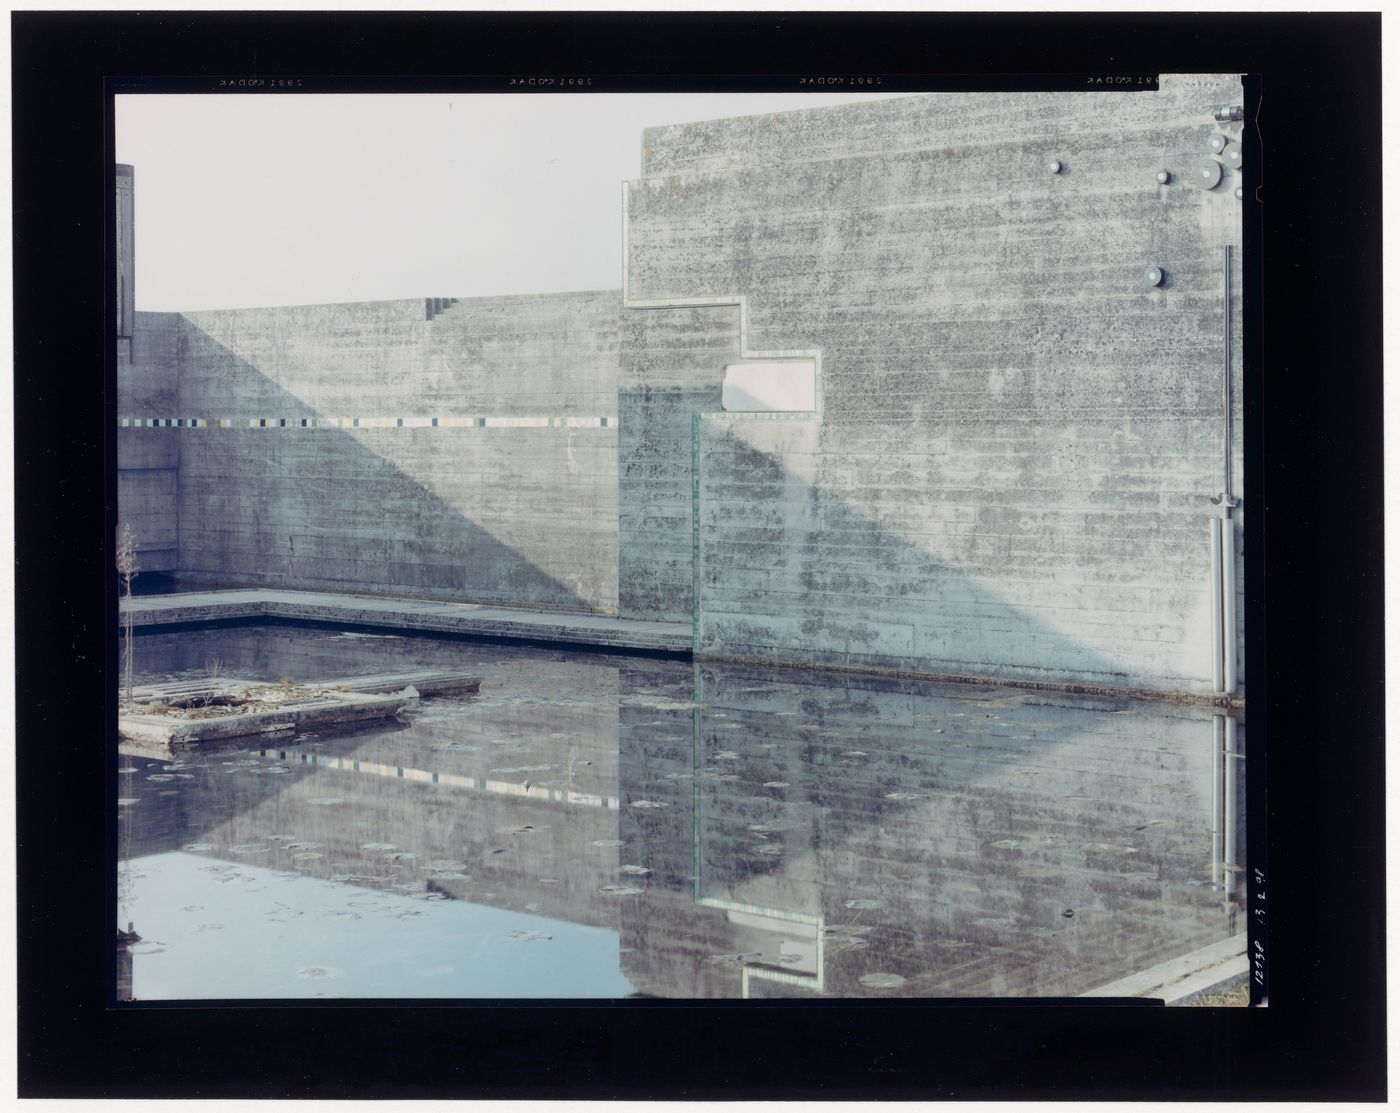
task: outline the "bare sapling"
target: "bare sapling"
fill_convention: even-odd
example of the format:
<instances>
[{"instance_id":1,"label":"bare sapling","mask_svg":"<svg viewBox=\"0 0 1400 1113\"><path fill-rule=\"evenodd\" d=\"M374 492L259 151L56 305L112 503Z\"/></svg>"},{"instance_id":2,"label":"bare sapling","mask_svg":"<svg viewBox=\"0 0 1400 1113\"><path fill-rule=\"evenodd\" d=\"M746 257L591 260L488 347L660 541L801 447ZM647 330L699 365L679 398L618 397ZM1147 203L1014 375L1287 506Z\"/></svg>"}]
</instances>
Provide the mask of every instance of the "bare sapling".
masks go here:
<instances>
[{"instance_id":1,"label":"bare sapling","mask_svg":"<svg viewBox=\"0 0 1400 1113\"><path fill-rule=\"evenodd\" d=\"M132 675L133 671L133 611L131 606L133 582L139 572L134 539L128 525L123 523L119 534L116 555L116 564L120 579L122 593L127 603L124 618L123 670L125 699L129 705L133 699Z\"/></svg>"}]
</instances>

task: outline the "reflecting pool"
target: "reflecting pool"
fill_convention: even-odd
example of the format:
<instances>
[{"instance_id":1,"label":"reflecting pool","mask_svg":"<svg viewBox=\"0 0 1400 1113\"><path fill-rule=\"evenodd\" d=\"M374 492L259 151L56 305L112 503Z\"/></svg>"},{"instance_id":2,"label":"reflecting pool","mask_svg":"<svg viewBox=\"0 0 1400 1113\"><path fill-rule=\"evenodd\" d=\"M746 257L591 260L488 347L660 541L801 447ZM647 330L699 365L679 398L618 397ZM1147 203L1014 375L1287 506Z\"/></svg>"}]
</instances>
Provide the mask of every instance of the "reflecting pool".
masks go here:
<instances>
[{"instance_id":1,"label":"reflecting pool","mask_svg":"<svg viewBox=\"0 0 1400 1113\"><path fill-rule=\"evenodd\" d=\"M429 669L470 670L483 678L479 694L423 700L391 725L276 736L166 761L122 754L118 762L118 924L141 938L118 952L118 996L136 1000L346 998L1066 997L1080 995L1243 931L1244 725L1205 708L431 638L267 624L153 633L135 639L137 682L206 677L303 682Z\"/></svg>"}]
</instances>

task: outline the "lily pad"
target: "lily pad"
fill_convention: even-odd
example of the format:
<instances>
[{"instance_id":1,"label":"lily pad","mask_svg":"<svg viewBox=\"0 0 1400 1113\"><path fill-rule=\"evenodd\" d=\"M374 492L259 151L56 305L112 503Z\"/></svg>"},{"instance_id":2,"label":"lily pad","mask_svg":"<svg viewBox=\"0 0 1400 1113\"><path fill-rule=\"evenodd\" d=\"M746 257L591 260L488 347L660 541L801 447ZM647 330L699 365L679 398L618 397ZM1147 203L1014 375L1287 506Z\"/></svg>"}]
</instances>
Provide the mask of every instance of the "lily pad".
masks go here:
<instances>
[{"instance_id":1,"label":"lily pad","mask_svg":"<svg viewBox=\"0 0 1400 1113\"><path fill-rule=\"evenodd\" d=\"M214 849L214 844L209 842L195 842L183 845L182 850L189 852L204 852Z\"/></svg>"},{"instance_id":2,"label":"lily pad","mask_svg":"<svg viewBox=\"0 0 1400 1113\"><path fill-rule=\"evenodd\" d=\"M920 794L904 792L894 792L885 794L885 799L896 801L908 801L921 798Z\"/></svg>"},{"instance_id":3,"label":"lily pad","mask_svg":"<svg viewBox=\"0 0 1400 1113\"><path fill-rule=\"evenodd\" d=\"M653 872L647 867L636 865L624 865L618 868L620 873L637 876L644 876Z\"/></svg>"},{"instance_id":4,"label":"lily pad","mask_svg":"<svg viewBox=\"0 0 1400 1113\"><path fill-rule=\"evenodd\" d=\"M661 809L671 806L666 802L659 802L647 800L639 800L631 803L630 806L639 809Z\"/></svg>"},{"instance_id":5,"label":"lily pad","mask_svg":"<svg viewBox=\"0 0 1400 1113\"><path fill-rule=\"evenodd\" d=\"M631 886L613 885L608 885L600 888L600 893L618 896L635 895L643 893L645 890Z\"/></svg>"},{"instance_id":6,"label":"lily pad","mask_svg":"<svg viewBox=\"0 0 1400 1113\"><path fill-rule=\"evenodd\" d=\"M592 841L592 845L599 847L619 847L625 845L624 840L614 839L600 839Z\"/></svg>"},{"instance_id":7,"label":"lily pad","mask_svg":"<svg viewBox=\"0 0 1400 1113\"><path fill-rule=\"evenodd\" d=\"M861 985L867 988L878 989L890 989L897 988L905 984L906 980L902 975L884 972L876 972L862 975L859 980Z\"/></svg>"},{"instance_id":8,"label":"lily pad","mask_svg":"<svg viewBox=\"0 0 1400 1113\"><path fill-rule=\"evenodd\" d=\"M877 909L884 906L884 902L876 899L864 898L857 898L845 901L845 907L852 909Z\"/></svg>"}]
</instances>

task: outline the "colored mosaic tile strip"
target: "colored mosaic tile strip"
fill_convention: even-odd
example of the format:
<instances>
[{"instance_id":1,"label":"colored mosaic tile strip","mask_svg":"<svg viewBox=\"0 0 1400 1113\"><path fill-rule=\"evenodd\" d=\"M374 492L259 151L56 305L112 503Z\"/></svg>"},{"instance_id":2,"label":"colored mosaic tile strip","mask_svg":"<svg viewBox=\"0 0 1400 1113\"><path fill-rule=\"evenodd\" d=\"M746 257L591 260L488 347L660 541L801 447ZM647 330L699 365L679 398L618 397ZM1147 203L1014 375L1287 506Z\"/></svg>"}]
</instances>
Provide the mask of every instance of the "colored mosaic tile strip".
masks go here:
<instances>
[{"instance_id":1,"label":"colored mosaic tile strip","mask_svg":"<svg viewBox=\"0 0 1400 1113\"><path fill-rule=\"evenodd\" d=\"M600 807L617 811L621 802L617 798L540 785L429 771L295 750L266 749L255 752L257 756L353 772L471 789L506 795L520 796Z\"/></svg>"},{"instance_id":2,"label":"colored mosaic tile strip","mask_svg":"<svg viewBox=\"0 0 1400 1113\"><path fill-rule=\"evenodd\" d=\"M379 416L255 417L210 418L198 417L176 418L120 417L118 423L120 428L375 428L618 428L617 415L604 416L498 416L494 417L428 416L385 417Z\"/></svg>"}]
</instances>

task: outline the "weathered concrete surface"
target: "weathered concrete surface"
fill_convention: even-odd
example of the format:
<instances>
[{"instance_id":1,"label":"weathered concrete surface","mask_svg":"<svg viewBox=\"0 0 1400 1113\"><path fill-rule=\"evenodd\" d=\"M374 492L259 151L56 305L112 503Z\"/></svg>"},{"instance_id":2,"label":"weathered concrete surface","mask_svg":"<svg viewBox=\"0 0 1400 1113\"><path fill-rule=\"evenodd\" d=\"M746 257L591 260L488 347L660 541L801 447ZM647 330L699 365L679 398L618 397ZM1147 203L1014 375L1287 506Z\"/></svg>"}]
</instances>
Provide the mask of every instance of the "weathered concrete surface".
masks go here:
<instances>
[{"instance_id":1,"label":"weathered concrete surface","mask_svg":"<svg viewBox=\"0 0 1400 1113\"><path fill-rule=\"evenodd\" d=\"M391 718L416 698L462 694L479 691L480 677L437 671L416 672L324 681L311 688L286 695L264 682L234 679L205 679L144 685L134 690L132 704L123 706L118 721L120 753L172 758L196 748L290 730L323 730L366 720ZM235 715L188 719L150 711L151 705L195 706L225 697L243 698L249 705Z\"/></svg>"},{"instance_id":2,"label":"weathered concrete surface","mask_svg":"<svg viewBox=\"0 0 1400 1113\"><path fill-rule=\"evenodd\" d=\"M120 412L232 421L229 427L120 430L120 495L147 569L173 569L193 583L381 594L683 622L698 613L694 646L703 655L1197 695L1213 690L1208 518L1223 487L1225 334L1232 338L1232 495L1242 480L1240 251L1233 250L1228 321L1222 250L1239 247L1238 165L1207 144L1221 135L1238 147L1242 124L1215 122L1215 109L1243 99L1235 76L1164 77L1160 92L934 95L651 129L644 134L643 178L627 187L624 291L136 316ZM813 416L718 414L726 363L818 352L820 402ZM568 418L589 427L417 427L411 418ZM1243 677L1242 511L1235 511L1237 665ZM1222 165L1216 189L1193 184L1202 165Z\"/></svg>"},{"instance_id":3,"label":"weathered concrete surface","mask_svg":"<svg viewBox=\"0 0 1400 1113\"><path fill-rule=\"evenodd\" d=\"M619 614L632 618L690 622L692 615L692 414L720 408L723 366L739 357L739 313L735 307L715 309L662 309L627 311L622 314L620 370L617 410L619 417Z\"/></svg>"},{"instance_id":4,"label":"weathered concrete surface","mask_svg":"<svg viewBox=\"0 0 1400 1113\"><path fill-rule=\"evenodd\" d=\"M937 95L648 130L643 179L628 188L627 298L648 303L730 298L747 303L746 352L821 350L824 415L804 422L707 418L701 433L701 652L851 665L874 664L964 674L1192 691L1211 689L1208 517L1223 485L1224 246L1239 247L1238 170L1225 166L1219 188L1205 192L1191 182L1217 133L1238 141L1242 125L1215 123L1214 109L1242 101L1237 77L1164 77L1159 93ZM1242 472L1238 250L1234 251L1234 495ZM1143 275L1153 265L1167 272L1161 286L1147 287Z\"/></svg>"},{"instance_id":5,"label":"weathered concrete surface","mask_svg":"<svg viewBox=\"0 0 1400 1113\"><path fill-rule=\"evenodd\" d=\"M119 718L119 751L123 753L167 757L184 755L199 747L210 747L250 737L309 729L325 729L368 720L392 718L408 704L410 697L399 695L377 695L346 692L318 692L315 696L281 706L220 717L191 720L138 712L124 713Z\"/></svg>"},{"instance_id":6,"label":"weathered concrete surface","mask_svg":"<svg viewBox=\"0 0 1400 1113\"><path fill-rule=\"evenodd\" d=\"M609 616L521 610L472 604L456 604L416 599L263 589L232 590L141 596L120 602L122 616L130 615L134 629L258 618L294 620L410 631L457 634L683 653L691 648L690 622L674 623L620 619Z\"/></svg>"},{"instance_id":7,"label":"weathered concrete surface","mask_svg":"<svg viewBox=\"0 0 1400 1113\"><path fill-rule=\"evenodd\" d=\"M423 300L139 316L136 335L161 325L177 337L142 378L169 384L160 396L123 398L124 416L166 416L214 423L193 428L128 430L178 456L179 574L191 582L409 593L421 597L614 613L617 605L617 293L605 292L463 300L427 318ZM536 417L577 421L574 427L446 427L450 421ZM334 417L362 418L361 427L328 428ZM248 427L249 420L264 418L270 427Z\"/></svg>"},{"instance_id":8,"label":"weathered concrete surface","mask_svg":"<svg viewBox=\"0 0 1400 1113\"><path fill-rule=\"evenodd\" d=\"M1249 975L1248 944L1247 934L1243 932L1230 938L1107 984L1085 993L1085 997L1139 997L1160 1000L1168 1006L1195 1005L1204 995L1228 992L1247 981Z\"/></svg>"},{"instance_id":9,"label":"weathered concrete surface","mask_svg":"<svg viewBox=\"0 0 1400 1113\"><path fill-rule=\"evenodd\" d=\"M117 485L119 529L123 523L131 530L141 571L174 572L178 563L179 440L172 428L118 428L117 433L118 478ZM172 313L142 313L135 318L141 322L129 339L118 343L118 414L175 415L179 408L179 380L180 316Z\"/></svg>"}]
</instances>

